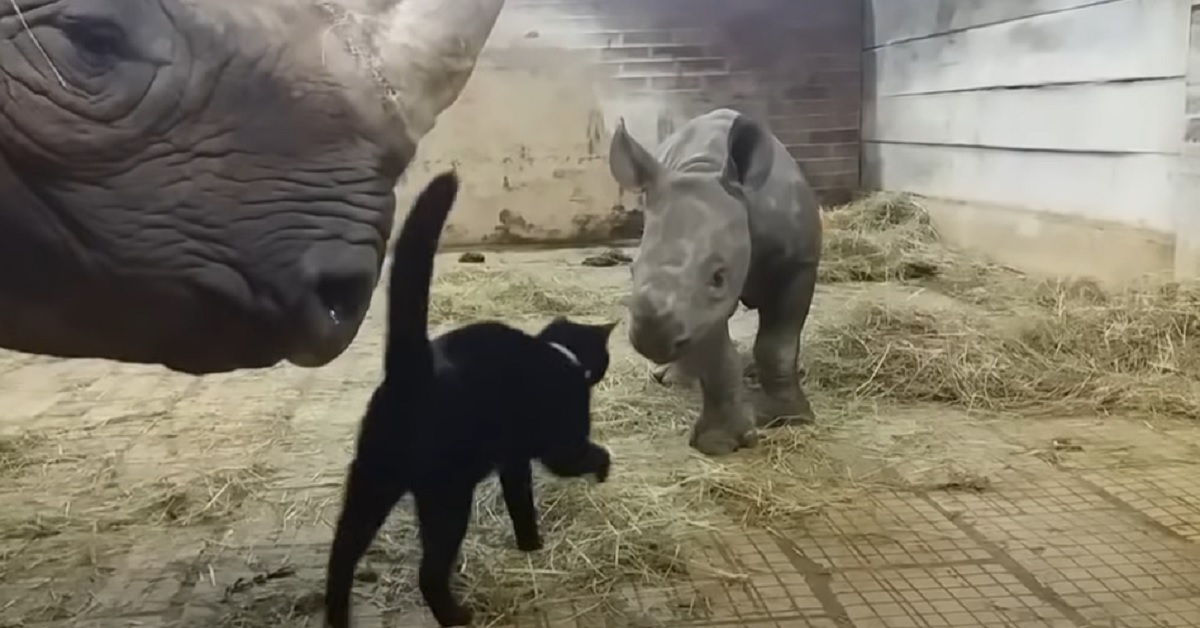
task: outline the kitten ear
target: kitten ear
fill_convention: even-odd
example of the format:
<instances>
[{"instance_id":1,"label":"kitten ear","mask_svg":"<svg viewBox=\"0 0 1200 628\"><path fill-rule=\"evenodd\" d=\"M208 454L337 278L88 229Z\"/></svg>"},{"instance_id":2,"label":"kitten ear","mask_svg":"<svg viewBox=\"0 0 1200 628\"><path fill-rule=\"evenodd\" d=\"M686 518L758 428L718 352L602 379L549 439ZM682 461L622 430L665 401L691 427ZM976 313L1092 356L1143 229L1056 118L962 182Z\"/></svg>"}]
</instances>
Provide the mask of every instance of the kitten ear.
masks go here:
<instances>
[{"instance_id":1,"label":"kitten ear","mask_svg":"<svg viewBox=\"0 0 1200 628\"><path fill-rule=\"evenodd\" d=\"M618 320L611 321L613 322L598 325L597 327L601 330L606 338L610 337L612 332L618 325L620 321Z\"/></svg>"},{"instance_id":2,"label":"kitten ear","mask_svg":"<svg viewBox=\"0 0 1200 628\"><path fill-rule=\"evenodd\" d=\"M538 334L540 336L553 333L564 326L570 324L568 319L562 315L558 315L546 324Z\"/></svg>"}]
</instances>

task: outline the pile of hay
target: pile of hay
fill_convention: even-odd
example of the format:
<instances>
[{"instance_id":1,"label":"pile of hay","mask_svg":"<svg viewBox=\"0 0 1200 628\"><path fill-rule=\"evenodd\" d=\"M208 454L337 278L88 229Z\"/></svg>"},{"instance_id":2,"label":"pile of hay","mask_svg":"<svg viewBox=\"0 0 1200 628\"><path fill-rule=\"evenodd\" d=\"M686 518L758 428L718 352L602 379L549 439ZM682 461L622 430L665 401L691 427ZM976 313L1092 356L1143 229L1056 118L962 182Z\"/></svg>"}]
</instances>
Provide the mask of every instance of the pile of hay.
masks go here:
<instances>
[{"instance_id":1,"label":"pile of hay","mask_svg":"<svg viewBox=\"0 0 1200 628\"><path fill-rule=\"evenodd\" d=\"M1198 334L1200 330L1200 286L1160 282L1110 291L1091 281L1038 279L1003 270L944 247L915 199L901 196L880 196L831 213L827 257L831 281L854 279L861 281L906 280L914 288L912 298L871 298L870 291L845 311L815 327L806 339L809 382L830 391L864 397L884 396L899 401L934 401L981 409L1055 413L1102 412L1138 412L1194 417L1200 409ZM957 305L946 306L920 296L920 288L938 291L955 298ZM928 261L931 271L917 276L910 269Z\"/></svg>"},{"instance_id":2,"label":"pile of hay","mask_svg":"<svg viewBox=\"0 0 1200 628\"><path fill-rule=\"evenodd\" d=\"M939 245L937 235L924 208L908 196L896 194L879 194L824 213L824 249L818 279L823 283L900 280L933 276L946 266L956 263L959 259Z\"/></svg>"}]
</instances>

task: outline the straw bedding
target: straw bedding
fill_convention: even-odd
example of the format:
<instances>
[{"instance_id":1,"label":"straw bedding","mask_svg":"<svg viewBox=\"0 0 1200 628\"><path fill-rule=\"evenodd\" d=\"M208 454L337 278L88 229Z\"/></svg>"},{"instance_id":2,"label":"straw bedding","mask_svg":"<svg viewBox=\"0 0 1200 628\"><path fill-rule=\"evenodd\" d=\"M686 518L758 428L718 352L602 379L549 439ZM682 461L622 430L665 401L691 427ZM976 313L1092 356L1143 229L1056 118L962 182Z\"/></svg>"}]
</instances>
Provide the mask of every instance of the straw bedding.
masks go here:
<instances>
[{"instance_id":1,"label":"straw bedding","mask_svg":"<svg viewBox=\"0 0 1200 628\"><path fill-rule=\"evenodd\" d=\"M1139 413L1194 417L1200 410L1200 350L1200 287L1152 282L1137 288L1107 289L1089 281L1036 279L944 247L919 202L903 196L878 195L826 213L826 253L821 269L821 289L801 351L806 387L818 411L818 426L771 430L758 447L717 461L691 453L685 435L699 403L697 393L651 384L645 363L620 341L614 341L614 362L595 399L596 433L615 455L613 478L603 485L538 477L544 550L533 554L516 552L498 486L489 482L479 490L474 524L464 547L461 583L482 621L501 621L546 600L588 596L594 609L614 616L627 612L622 591L628 585L666 584L689 577L742 578L710 561L712 532L738 526L787 527L833 503L853 499L863 491L892 480L858 473L833 445L878 430L877 407L936 402L965 409L1012 414ZM602 321L620 315L624 282L551 281L516 267L460 266L440 270L431 307L432 323L443 326L483 318L523 321L534 327L555 314ZM169 525L189 525L233 516L265 469L141 492L142 500L89 517L89 523L119 526L133 514ZM415 575L418 554L410 511L395 513L363 566L363 586L387 609L420 606ZM0 441L0 476L11 476L30 464L24 439ZM43 530L7 528L0 535L46 535L65 522L46 519ZM238 617L238 625L258 625L248 617ZM881 459L902 454L880 450Z\"/></svg>"},{"instance_id":2,"label":"straw bedding","mask_svg":"<svg viewBox=\"0 0 1200 628\"><path fill-rule=\"evenodd\" d=\"M814 428L774 430L757 449L719 461L681 452L689 418L697 409L696 394L649 385L644 362L627 353L617 359L596 400L597 431L613 450L618 470L609 484L599 486L545 479L539 488L547 548L530 556L512 550L508 520L494 484L480 491L476 522L464 556L465 591L487 619L500 620L546 597L589 596L619 602L621 585L667 583L687 572L703 576L720 571L705 559L705 532L734 525L785 526L831 503L851 499L873 481L859 476L827 446L833 432L866 428L875 403L941 403L979 410L1031 413L1140 412L1195 416L1200 398L1193 383L1200 363L1192 346L1200 328L1200 291L1189 286L1160 284L1110 292L1091 282L1036 279L944 247L923 208L912 197L879 194L826 214L826 251L820 277L828 292L841 285L858 294L816 318L806 335L803 359L807 386L820 412L821 424ZM441 274L432 312L438 322L451 323L484 316L544 318L556 314L601 318L618 314L621 285L593 289L576 283L549 284L515 274L496 282L487 269L456 267ZM389 605L415 600L412 531L399 527L378 548L387 555L380 593ZM869 284L901 284L902 290L874 292Z\"/></svg>"}]
</instances>

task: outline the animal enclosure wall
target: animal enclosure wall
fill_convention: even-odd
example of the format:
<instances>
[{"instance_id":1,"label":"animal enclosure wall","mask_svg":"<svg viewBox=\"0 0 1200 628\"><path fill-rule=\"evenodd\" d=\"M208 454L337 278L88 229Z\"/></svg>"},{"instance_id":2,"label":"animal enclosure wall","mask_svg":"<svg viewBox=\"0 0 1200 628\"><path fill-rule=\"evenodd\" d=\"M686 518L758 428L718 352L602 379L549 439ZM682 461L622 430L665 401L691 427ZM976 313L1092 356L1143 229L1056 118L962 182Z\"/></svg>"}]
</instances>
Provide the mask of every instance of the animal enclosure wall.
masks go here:
<instances>
[{"instance_id":1,"label":"animal enclosure wall","mask_svg":"<svg viewBox=\"0 0 1200 628\"><path fill-rule=\"evenodd\" d=\"M606 166L608 142L618 117L624 117L633 136L652 147L685 119L715 107L732 106L765 121L803 165L821 196L828 202L844 201L858 185L861 78L862 5L856 0L509 0L461 99L442 116L433 132L424 140L400 190L402 213L415 192L436 172L454 163L464 175L464 190L446 233L446 244L553 242L574 243L638 236L641 223L630 198L623 199Z\"/></svg>"},{"instance_id":2,"label":"animal enclosure wall","mask_svg":"<svg viewBox=\"0 0 1200 628\"><path fill-rule=\"evenodd\" d=\"M1175 232L1182 208L1179 183L1188 61L1188 0L867 0L863 138L865 186L915 192L935 198L930 207L946 235L1011 263L1053 271L1117 277L1170 269L1175 265Z\"/></svg>"}]
</instances>

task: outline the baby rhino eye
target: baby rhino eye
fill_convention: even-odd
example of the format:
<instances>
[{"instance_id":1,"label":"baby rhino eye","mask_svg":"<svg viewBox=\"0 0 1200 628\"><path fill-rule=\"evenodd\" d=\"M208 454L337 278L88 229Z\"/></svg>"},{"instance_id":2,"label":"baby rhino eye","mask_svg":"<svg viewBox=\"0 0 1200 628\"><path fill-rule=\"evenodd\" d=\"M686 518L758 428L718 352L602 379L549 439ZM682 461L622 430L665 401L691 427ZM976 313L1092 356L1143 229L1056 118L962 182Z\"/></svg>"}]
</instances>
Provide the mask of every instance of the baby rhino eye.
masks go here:
<instances>
[{"instance_id":1,"label":"baby rhino eye","mask_svg":"<svg viewBox=\"0 0 1200 628\"><path fill-rule=\"evenodd\" d=\"M724 269L719 269L714 272L710 278L709 285L714 289L720 289L725 286L726 276Z\"/></svg>"}]
</instances>

